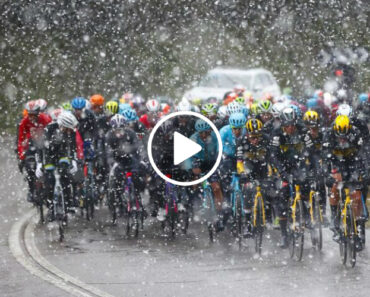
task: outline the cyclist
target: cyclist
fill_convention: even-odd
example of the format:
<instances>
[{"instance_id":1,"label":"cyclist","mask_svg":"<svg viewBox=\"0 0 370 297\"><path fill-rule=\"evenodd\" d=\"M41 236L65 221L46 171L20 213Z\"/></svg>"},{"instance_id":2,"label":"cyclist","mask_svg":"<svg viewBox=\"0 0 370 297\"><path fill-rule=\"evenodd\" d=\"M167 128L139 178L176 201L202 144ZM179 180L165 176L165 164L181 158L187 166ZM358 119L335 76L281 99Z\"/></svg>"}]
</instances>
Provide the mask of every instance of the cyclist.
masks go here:
<instances>
[{"instance_id":1,"label":"cyclist","mask_svg":"<svg viewBox=\"0 0 370 297\"><path fill-rule=\"evenodd\" d=\"M270 100L264 99L265 100L260 100L258 103L258 107L257 111L258 111L256 118L260 120L262 122L263 126L263 131L262 133L266 135L271 135L272 131L278 127L275 123L272 111L273 106Z\"/></svg>"},{"instance_id":2,"label":"cyclist","mask_svg":"<svg viewBox=\"0 0 370 297\"><path fill-rule=\"evenodd\" d=\"M293 183L304 186L305 177L303 173L305 172L305 158L303 154L305 146L304 139L304 133L303 128L298 121L298 117L295 110L288 106L281 111L280 115L281 127L273 131L272 135L271 150L271 163L278 171L282 180L280 192L278 196L277 206L282 237L281 248L288 248L287 225L287 220L289 204L290 189L289 185L290 175L294 178ZM302 195L309 190L302 186Z\"/></svg>"},{"instance_id":3,"label":"cyclist","mask_svg":"<svg viewBox=\"0 0 370 297\"><path fill-rule=\"evenodd\" d=\"M227 220L226 213L228 213L226 205L230 202L226 200L223 206L224 201L223 196L230 197L231 195L231 191L230 186L231 182L232 174L236 167L236 145L239 140L245 136L246 132L245 126L246 122L246 117L241 113L234 113L230 115L229 121L229 125L224 126L220 131L221 138L223 147L223 156L218 170L220 178L221 186L223 190L220 196L215 196L216 200L216 208L219 214L218 213L219 220L217 221L216 228L217 231L221 231L224 229L224 225Z\"/></svg>"},{"instance_id":4,"label":"cyclist","mask_svg":"<svg viewBox=\"0 0 370 297\"><path fill-rule=\"evenodd\" d=\"M315 178L317 185L317 191L319 192L321 200L320 199L320 204L322 211L324 224L329 224L326 215L326 199L325 178L322 167L322 147L324 136L325 130L322 126L319 114L314 110L309 110L305 112L303 118L303 122L306 128L305 133L305 144L306 150L308 154L306 154L306 161L308 172L311 176Z\"/></svg>"},{"instance_id":5,"label":"cyclist","mask_svg":"<svg viewBox=\"0 0 370 297\"><path fill-rule=\"evenodd\" d=\"M160 105L160 103L155 99L151 99L146 102L146 107L148 111L148 112L140 117L139 121L143 123L147 129L152 129L155 125L159 119Z\"/></svg>"},{"instance_id":6,"label":"cyclist","mask_svg":"<svg viewBox=\"0 0 370 297\"><path fill-rule=\"evenodd\" d=\"M44 113L40 113L40 106L34 101L27 102L25 107L27 114L20 122L18 130L18 139L17 150L19 161L19 167L22 173L24 167L26 170L26 179L28 183L29 189L27 196L27 201L33 202L33 197L35 182L35 169L34 165L35 163L36 151L41 148L42 148L44 140L44 129L47 124L51 122L51 117Z\"/></svg>"},{"instance_id":7,"label":"cyclist","mask_svg":"<svg viewBox=\"0 0 370 297\"><path fill-rule=\"evenodd\" d=\"M238 174L241 174L241 183L256 181L260 182L261 187L266 209L266 216L269 222L271 219L271 204L275 189L273 183L268 179L270 156L269 139L267 135L263 133L263 123L259 119L251 118L246 124L246 128L247 132L245 136L238 140L236 152L237 160L237 166L236 166ZM252 230L251 217L253 201L253 193L251 188L247 186L246 201L246 219L247 227L244 231L244 237L248 238L252 236Z\"/></svg>"},{"instance_id":8,"label":"cyclist","mask_svg":"<svg viewBox=\"0 0 370 297\"><path fill-rule=\"evenodd\" d=\"M121 112L127 123L127 126L135 132L139 140L144 144L143 141L145 135L147 130L145 126L142 122L140 122L135 110L133 109L126 109Z\"/></svg>"},{"instance_id":9,"label":"cyclist","mask_svg":"<svg viewBox=\"0 0 370 297\"><path fill-rule=\"evenodd\" d=\"M213 122L217 128L217 129L221 129L224 122L222 119L218 118L217 112L218 108L218 107L216 103L207 103L201 106L201 113Z\"/></svg>"},{"instance_id":10,"label":"cyclist","mask_svg":"<svg viewBox=\"0 0 370 297\"><path fill-rule=\"evenodd\" d=\"M54 170L59 170L60 176L60 181L62 186L67 212L73 212L72 208L75 204L73 200L72 191L72 177L78 170L77 160L78 158L77 154L78 146L76 133L78 133L76 129L78 122L74 115L72 113L64 111L58 117L56 123L49 124L45 129L45 140L42 152L42 161L38 163L36 173L38 178L41 178L45 171L45 184L44 182L47 205L49 209L48 217L50 221L54 220L54 208L53 199L55 180Z\"/></svg>"},{"instance_id":11,"label":"cyclist","mask_svg":"<svg viewBox=\"0 0 370 297\"><path fill-rule=\"evenodd\" d=\"M135 195L137 196L139 201L141 201L140 192L144 190L145 184L144 175L141 166L141 158L138 149L140 144L135 132L126 125L126 121L123 115L117 114L111 118L110 123L112 128L108 133L107 138L107 142L111 149L113 155L114 163L109 173L110 185L110 190L109 203L110 207L113 207L118 195L123 191L123 182L127 173L131 173L135 191Z\"/></svg>"},{"instance_id":12,"label":"cyclist","mask_svg":"<svg viewBox=\"0 0 370 297\"><path fill-rule=\"evenodd\" d=\"M179 117L175 117L173 123L176 130L183 135L187 137L190 137L194 132L194 121L193 117L185 116L177 116ZM183 99L177 106L176 110L179 112L184 111L191 111L192 109L192 105L185 99Z\"/></svg>"},{"instance_id":13,"label":"cyclist","mask_svg":"<svg viewBox=\"0 0 370 297\"><path fill-rule=\"evenodd\" d=\"M339 115L335 120L332 129L328 130L325 136L323 146L324 170L326 177L326 185L331 189L330 200L330 206L332 215L331 228L334 233L333 240L339 241L339 220L338 211L339 197L338 182L344 181L350 184L352 202L357 224L363 228L365 222L363 204L361 194L364 185L363 180L367 181L367 173L364 160L364 154L362 150L364 141L360 130L350 123L349 117L345 115ZM362 248L362 242L356 237L357 244L356 245L360 251Z\"/></svg>"}]
</instances>

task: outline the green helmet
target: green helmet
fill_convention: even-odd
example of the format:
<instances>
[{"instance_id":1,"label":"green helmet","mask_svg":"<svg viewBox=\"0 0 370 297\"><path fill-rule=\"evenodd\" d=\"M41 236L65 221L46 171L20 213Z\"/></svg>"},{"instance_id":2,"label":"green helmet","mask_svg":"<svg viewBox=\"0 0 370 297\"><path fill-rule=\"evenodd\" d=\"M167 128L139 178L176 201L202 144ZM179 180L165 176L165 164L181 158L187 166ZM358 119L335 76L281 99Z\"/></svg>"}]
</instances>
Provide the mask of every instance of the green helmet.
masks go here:
<instances>
[{"instance_id":1,"label":"green helmet","mask_svg":"<svg viewBox=\"0 0 370 297\"><path fill-rule=\"evenodd\" d=\"M66 111L72 111L72 106L70 102L68 101L63 103L62 102L61 107Z\"/></svg>"},{"instance_id":2,"label":"green helmet","mask_svg":"<svg viewBox=\"0 0 370 297\"><path fill-rule=\"evenodd\" d=\"M262 110L259 105L259 102L255 102L252 104L250 109L252 114L256 116L262 112Z\"/></svg>"},{"instance_id":3,"label":"green helmet","mask_svg":"<svg viewBox=\"0 0 370 297\"><path fill-rule=\"evenodd\" d=\"M258 103L259 110L260 108L260 113L271 113L272 111L272 103L268 100L263 100Z\"/></svg>"},{"instance_id":4,"label":"green helmet","mask_svg":"<svg viewBox=\"0 0 370 297\"><path fill-rule=\"evenodd\" d=\"M245 98L243 97L237 97L235 100L236 102L242 105L245 105Z\"/></svg>"},{"instance_id":5,"label":"green helmet","mask_svg":"<svg viewBox=\"0 0 370 297\"><path fill-rule=\"evenodd\" d=\"M201 113L205 115L216 115L217 113L217 105L213 103L206 103L208 104L204 104L201 109Z\"/></svg>"},{"instance_id":6,"label":"green helmet","mask_svg":"<svg viewBox=\"0 0 370 297\"><path fill-rule=\"evenodd\" d=\"M119 109L119 106L117 102L113 100L108 101L105 105L105 110L107 114L112 115L117 114Z\"/></svg>"}]
</instances>

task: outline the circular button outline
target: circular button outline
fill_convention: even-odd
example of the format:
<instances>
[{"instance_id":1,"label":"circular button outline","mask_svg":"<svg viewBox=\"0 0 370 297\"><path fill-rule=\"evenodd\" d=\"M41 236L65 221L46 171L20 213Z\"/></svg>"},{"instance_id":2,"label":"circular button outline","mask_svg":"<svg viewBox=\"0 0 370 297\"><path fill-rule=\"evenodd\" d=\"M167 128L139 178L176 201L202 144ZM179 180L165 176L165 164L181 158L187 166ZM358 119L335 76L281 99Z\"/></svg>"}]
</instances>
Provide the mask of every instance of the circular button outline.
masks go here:
<instances>
[{"instance_id":1,"label":"circular button outline","mask_svg":"<svg viewBox=\"0 0 370 297\"><path fill-rule=\"evenodd\" d=\"M168 115L160 119L151 132L149 136L147 147L149 161L151 165L155 171L161 178L170 183L175 185L182 186L190 186L195 185L201 183L210 177L217 169L221 161L222 155L222 142L221 137L218 130L214 124L209 119L202 115L198 113L190 111L178 111L180 112L175 112ZM166 121L174 117L179 116L184 116L182 115L194 116L207 122L215 133L218 143L218 155L215 163L210 171L204 176L199 179L193 181L187 182L177 181L170 178L164 175L158 168L155 163L153 159L152 152L152 142L155 134L159 127Z\"/></svg>"}]
</instances>

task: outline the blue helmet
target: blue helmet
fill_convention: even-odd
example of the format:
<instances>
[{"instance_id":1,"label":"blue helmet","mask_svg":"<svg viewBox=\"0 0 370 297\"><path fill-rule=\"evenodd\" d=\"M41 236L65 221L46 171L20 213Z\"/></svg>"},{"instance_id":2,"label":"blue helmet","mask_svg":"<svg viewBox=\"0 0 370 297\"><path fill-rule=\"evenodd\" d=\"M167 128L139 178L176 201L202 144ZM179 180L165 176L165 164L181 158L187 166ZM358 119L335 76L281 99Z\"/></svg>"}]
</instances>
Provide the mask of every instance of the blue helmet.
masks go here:
<instances>
[{"instance_id":1,"label":"blue helmet","mask_svg":"<svg viewBox=\"0 0 370 297\"><path fill-rule=\"evenodd\" d=\"M119 106L119 112L121 115L123 111L127 109L131 109L131 108L130 104L126 103L120 103Z\"/></svg>"},{"instance_id":2,"label":"blue helmet","mask_svg":"<svg viewBox=\"0 0 370 297\"><path fill-rule=\"evenodd\" d=\"M301 118L302 117L302 113L301 109L296 105L292 104L288 106L290 106L293 110L294 109L295 112L298 118Z\"/></svg>"},{"instance_id":3,"label":"blue helmet","mask_svg":"<svg viewBox=\"0 0 370 297\"><path fill-rule=\"evenodd\" d=\"M242 128L246 123L246 118L244 114L242 113L232 113L229 119L229 123L232 128Z\"/></svg>"},{"instance_id":4,"label":"blue helmet","mask_svg":"<svg viewBox=\"0 0 370 297\"><path fill-rule=\"evenodd\" d=\"M309 100L308 98L306 105L308 109L313 109L317 107L318 105L318 98L310 98Z\"/></svg>"},{"instance_id":5,"label":"blue helmet","mask_svg":"<svg viewBox=\"0 0 370 297\"><path fill-rule=\"evenodd\" d=\"M367 103L369 100L369 95L366 93L362 93L360 94L359 94L358 98L361 104L362 103Z\"/></svg>"},{"instance_id":6,"label":"blue helmet","mask_svg":"<svg viewBox=\"0 0 370 297\"><path fill-rule=\"evenodd\" d=\"M241 108L241 112L243 113L246 118L247 118L249 114L249 110L246 106L242 106Z\"/></svg>"},{"instance_id":7,"label":"blue helmet","mask_svg":"<svg viewBox=\"0 0 370 297\"><path fill-rule=\"evenodd\" d=\"M195 124L195 128L197 132L203 132L211 129L210 125L208 123L201 119L198 119Z\"/></svg>"},{"instance_id":8,"label":"blue helmet","mask_svg":"<svg viewBox=\"0 0 370 297\"><path fill-rule=\"evenodd\" d=\"M135 110L133 109L125 109L121 111L120 114L122 114L125 119L127 122L131 122L135 121L139 119Z\"/></svg>"},{"instance_id":9,"label":"blue helmet","mask_svg":"<svg viewBox=\"0 0 370 297\"><path fill-rule=\"evenodd\" d=\"M73 109L81 109L85 108L86 104L86 99L82 97L77 97L73 99L71 103Z\"/></svg>"}]
</instances>

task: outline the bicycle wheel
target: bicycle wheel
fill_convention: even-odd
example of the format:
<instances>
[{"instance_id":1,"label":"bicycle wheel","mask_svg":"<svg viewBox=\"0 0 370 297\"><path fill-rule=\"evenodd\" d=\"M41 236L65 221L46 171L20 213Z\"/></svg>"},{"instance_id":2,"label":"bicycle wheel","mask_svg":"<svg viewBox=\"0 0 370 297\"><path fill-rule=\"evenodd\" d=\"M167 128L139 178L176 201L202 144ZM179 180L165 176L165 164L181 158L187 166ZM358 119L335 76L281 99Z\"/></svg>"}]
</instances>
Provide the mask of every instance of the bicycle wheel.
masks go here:
<instances>
[{"instance_id":1,"label":"bicycle wheel","mask_svg":"<svg viewBox=\"0 0 370 297\"><path fill-rule=\"evenodd\" d=\"M319 198L315 195L313 203L313 215L314 219L312 223L312 228L310 232L311 234L311 238L312 246L321 252L322 248L323 241L322 228L322 216L321 209L319 203Z\"/></svg>"},{"instance_id":2,"label":"bicycle wheel","mask_svg":"<svg viewBox=\"0 0 370 297\"><path fill-rule=\"evenodd\" d=\"M261 257L262 249L262 243L264 228L264 224L263 220L264 212L262 201L261 199L258 199L255 212L256 216L255 220L256 224L254 227L254 231L255 249L256 253L258 253Z\"/></svg>"},{"instance_id":3,"label":"bicycle wheel","mask_svg":"<svg viewBox=\"0 0 370 297\"><path fill-rule=\"evenodd\" d=\"M188 229L189 223L189 218L188 211L186 210L184 210L178 213L178 219L179 227L183 234L186 234Z\"/></svg>"},{"instance_id":4,"label":"bicycle wheel","mask_svg":"<svg viewBox=\"0 0 370 297\"><path fill-rule=\"evenodd\" d=\"M203 205L204 219L208 229L209 237L211 243L213 243L214 242L216 230L215 229L214 223L216 216L216 212L213 199L213 195L211 189L209 188L205 188L203 196L203 202L202 207Z\"/></svg>"},{"instance_id":5,"label":"bicycle wheel","mask_svg":"<svg viewBox=\"0 0 370 297\"><path fill-rule=\"evenodd\" d=\"M296 217L297 228L295 233L296 241L295 240L296 246L296 260L301 261L303 256L304 238L304 221L303 204L302 200L298 200L297 202Z\"/></svg>"},{"instance_id":6,"label":"bicycle wheel","mask_svg":"<svg viewBox=\"0 0 370 297\"><path fill-rule=\"evenodd\" d=\"M340 219L339 234L339 245L340 257L342 265L346 265L347 260L348 240L347 238L348 236L347 228L346 227L343 223L343 219L342 218ZM339 210L339 206L338 208L338 216L341 217L341 211ZM347 236L345 234L347 231Z\"/></svg>"},{"instance_id":7,"label":"bicycle wheel","mask_svg":"<svg viewBox=\"0 0 370 297\"><path fill-rule=\"evenodd\" d=\"M347 256L350 262L351 267L354 267L356 263L356 239L357 235L355 229L355 219L350 205L348 205L347 208L347 232L348 244L348 248L347 250L348 254Z\"/></svg>"},{"instance_id":8,"label":"bicycle wheel","mask_svg":"<svg viewBox=\"0 0 370 297\"><path fill-rule=\"evenodd\" d=\"M243 229L243 217L242 200L242 196L241 192L236 192L235 195L235 201L236 205L235 214L235 219L236 229L237 233L236 234L238 242L239 249L240 251L242 247Z\"/></svg>"}]
</instances>

